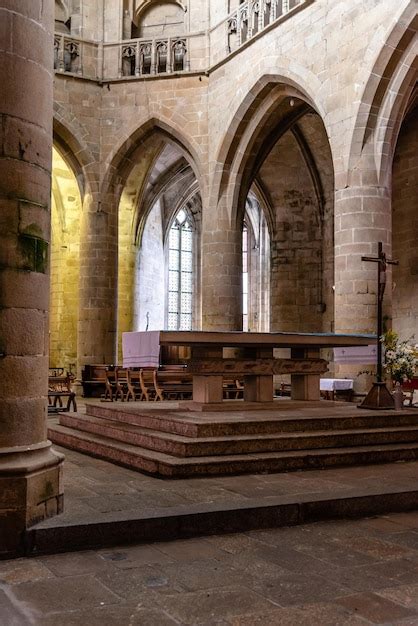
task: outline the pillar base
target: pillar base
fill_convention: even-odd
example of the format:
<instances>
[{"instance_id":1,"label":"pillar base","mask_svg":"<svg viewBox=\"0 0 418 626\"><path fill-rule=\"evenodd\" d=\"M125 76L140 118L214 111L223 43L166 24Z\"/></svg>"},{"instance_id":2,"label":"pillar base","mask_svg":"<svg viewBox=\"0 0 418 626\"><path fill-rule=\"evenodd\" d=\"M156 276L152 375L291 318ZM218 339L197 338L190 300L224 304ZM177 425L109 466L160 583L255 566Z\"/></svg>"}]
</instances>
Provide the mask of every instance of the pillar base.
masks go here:
<instances>
[{"instance_id":1,"label":"pillar base","mask_svg":"<svg viewBox=\"0 0 418 626\"><path fill-rule=\"evenodd\" d=\"M65 456L51 449L51 442L47 441L26 447L5 448L0 450L0 558L8 558L24 554L24 530L45 519L61 513L63 509L63 495L62 464Z\"/></svg>"}]
</instances>

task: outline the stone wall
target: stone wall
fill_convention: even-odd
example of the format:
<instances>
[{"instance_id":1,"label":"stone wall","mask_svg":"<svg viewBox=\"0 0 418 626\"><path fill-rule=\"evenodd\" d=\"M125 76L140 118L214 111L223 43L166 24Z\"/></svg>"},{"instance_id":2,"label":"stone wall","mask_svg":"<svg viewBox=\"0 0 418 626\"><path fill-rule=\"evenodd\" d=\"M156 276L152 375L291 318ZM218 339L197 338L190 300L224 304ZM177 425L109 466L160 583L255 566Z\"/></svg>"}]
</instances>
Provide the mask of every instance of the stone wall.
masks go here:
<instances>
[{"instance_id":1,"label":"stone wall","mask_svg":"<svg viewBox=\"0 0 418 626\"><path fill-rule=\"evenodd\" d=\"M50 367L63 367L67 370L74 370L77 362L77 326L79 303L79 267L80 233L81 199L78 187L73 173L58 152L53 150L53 173L51 219L51 269L50 326L49 336L50 352Z\"/></svg>"},{"instance_id":2,"label":"stone wall","mask_svg":"<svg viewBox=\"0 0 418 626\"><path fill-rule=\"evenodd\" d=\"M166 287L164 237L160 203L157 202L147 218L143 234L136 252L136 278L134 292L134 317L133 330L145 330L148 326L148 330L159 330L165 327L165 295Z\"/></svg>"},{"instance_id":3,"label":"stone wall","mask_svg":"<svg viewBox=\"0 0 418 626\"><path fill-rule=\"evenodd\" d=\"M393 257L399 261L399 266L393 269L393 327L403 339L408 339L415 335L415 342L418 342L418 216L417 212L418 204L418 107L414 108L403 124L397 146L393 168L393 188L392 197L393 219Z\"/></svg>"},{"instance_id":4,"label":"stone wall","mask_svg":"<svg viewBox=\"0 0 418 626\"><path fill-rule=\"evenodd\" d=\"M287 331L322 331L321 310L320 306L322 299L322 244L321 221L312 183L294 137L287 132L277 143L261 168L260 177L265 186L269 189L272 201L275 220L274 234L271 245L271 329Z\"/></svg>"},{"instance_id":5,"label":"stone wall","mask_svg":"<svg viewBox=\"0 0 418 626\"><path fill-rule=\"evenodd\" d=\"M367 117L369 102L382 93L382 108L385 100L384 87L379 93L378 84L396 44L396 37L407 27L409 0L394 5L390 0L371 1L366 8L361 0L316 0L277 24L227 60L223 51L217 67L209 68L207 75L188 75L141 80L129 79L101 85L63 76L56 78L56 101L64 126L67 122L92 156L82 171L94 189L87 245L95 244L97 256L106 253L107 285L94 285L90 264L80 282L94 294L100 288L108 312L117 298L114 271L117 245L116 220L121 194L151 135L158 134L166 141L174 142L194 169L202 198L202 323L205 328L237 328L240 320L240 290L242 190L252 184L251 162L263 161L262 143L279 122L287 123L291 99L309 112L298 120L299 129L308 147L322 187L322 200L318 201L318 189L296 149L288 136L276 151L286 175L276 177L272 166L268 192L273 208L284 212L282 217L275 215L274 221L289 224L289 215L295 223L284 236L282 227L274 231L272 251L276 258L287 251L295 260L287 285L292 285L299 327L361 331L374 329L375 272L361 264L361 255L373 252L378 240L391 243L390 191L384 177L384 155L391 153L380 137L394 125L390 112L381 118ZM194 33L207 18L214 29L235 5L220 0L209 5L203 2L189 7L189 27ZM283 316L293 320L294 316L280 308L280 297L291 297L287 286L276 283L271 295L278 327ZM116 27L119 4L107 4L105 18ZM289 208L297 194L300 220ZM226 42L212 40L213 55ZM203 49L199 52L203 69L209 67ZM310 243L306 249L296 245L297 236ZM83 358L98 353L91 346ZM112 319L105 330L111 336ZM92 233L100 232L100 243ZM396 72L396 63L390 65L391 71ZM88 300L86 291L80 302ZM97 343L103 330L97 333Z\"/></svg>"}]
</instances>

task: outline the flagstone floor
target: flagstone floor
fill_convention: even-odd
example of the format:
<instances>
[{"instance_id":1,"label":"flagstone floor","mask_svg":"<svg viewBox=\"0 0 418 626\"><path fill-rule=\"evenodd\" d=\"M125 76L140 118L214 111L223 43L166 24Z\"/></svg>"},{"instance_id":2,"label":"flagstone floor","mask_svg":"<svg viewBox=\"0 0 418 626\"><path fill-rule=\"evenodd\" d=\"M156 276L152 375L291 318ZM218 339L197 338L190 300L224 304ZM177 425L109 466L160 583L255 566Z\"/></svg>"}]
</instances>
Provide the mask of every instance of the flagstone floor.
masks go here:
<instances>
[{"instance_id":1,"label":"flagstone floor","mask_svg":"<svg viewBox=\"0 0 418 626\"><path fill-rule=\"evenodd\" d=\"M87 523L98 521L112 521L150 515L179 514L216 508L233 505L239 508L252 504L266 504L295 501L299 499L342 498L362 494L389 493L396 491L418 490L418 462L362 466L285 473L191 478L171 480L152 477L58 446L53 446L65 455L64 470L64 513L41 523L39 527L45 528L68 524Z\"/></svg>"},{"instance_id":2,"label":"flagstone floor","mask_svg":"<svg viewBox=\"0 0 418 626\"><path fill-rule=\"evenodd\" d=\"M124 626L215 625L228 626L364 626L369 624L418 625L418 512L388 515L356 521L340 521L249 533L98 550L0 562L0 625L5 626Z\"/></svg>"}]
</instances>

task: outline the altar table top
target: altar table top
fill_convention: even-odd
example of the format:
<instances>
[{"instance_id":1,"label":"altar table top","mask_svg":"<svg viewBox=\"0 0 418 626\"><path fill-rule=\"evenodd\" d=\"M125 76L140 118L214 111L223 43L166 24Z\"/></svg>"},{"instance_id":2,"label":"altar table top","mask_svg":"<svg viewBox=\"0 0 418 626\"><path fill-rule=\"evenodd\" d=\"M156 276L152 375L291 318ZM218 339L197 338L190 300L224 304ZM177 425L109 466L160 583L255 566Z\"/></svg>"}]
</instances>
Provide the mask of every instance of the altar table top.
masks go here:
<instances>
[{"instance_id":1,"label":"altar table top","mask_svg":"<svg viewBox=\"0 0 418 626\"><path fill-rule=\"evenodd\" d=\"M205 346L216 345L226 347L250 347L255 348L259 347L282 348L325 348L359 346L366 346L376 340L376 336L369 334L350 334L316 333L278 332L267 333L232 331L228 332L216 331L160 331L159 341L161 345L176 345L191 346L196 345Z\"/></svg>"}]
</instances>

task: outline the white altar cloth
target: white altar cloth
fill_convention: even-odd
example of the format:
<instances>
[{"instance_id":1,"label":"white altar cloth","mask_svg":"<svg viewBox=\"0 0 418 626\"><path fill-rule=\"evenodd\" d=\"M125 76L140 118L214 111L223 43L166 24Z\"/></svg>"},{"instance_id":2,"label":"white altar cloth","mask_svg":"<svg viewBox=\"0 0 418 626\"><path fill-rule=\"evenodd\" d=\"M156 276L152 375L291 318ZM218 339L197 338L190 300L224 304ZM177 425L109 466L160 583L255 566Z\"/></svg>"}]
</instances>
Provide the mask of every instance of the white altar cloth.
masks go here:
<instances>
[{"instance_id":1,"label":"white altar cloth","mask_svg":"<svg viewBox=\"0 0 418 626\"><path fill-rule=\"evenodd\" d=\"M353 389L353 383L354 383L353 379L342 379L320 378L320 391L328 391L332 392L337 391L348 390Z\"/></svg>"},{"instance_id":2,"label":"white altar cloth","mask_svg":"<svg viewBox=\"0 0 418 626\"><path fill-rule=\"evenodd\" d=\"M367 346L341 347L334 348L334 363L346 364L367 365L377 363L377 344L372 344Z\"/></svg>"},{"instance_id":3,"label":"white altar cloth","mask_svg":"<svg viewBox=\"0 0 418 626\"><path fill-rule=\"evenodd\" d=\"M144 332L126 332L122 333L122 342L123 368L136 367L153 367L157 368L159 366L160 344L160 331L148 331Z\"/></svg>"}]
</instances>

